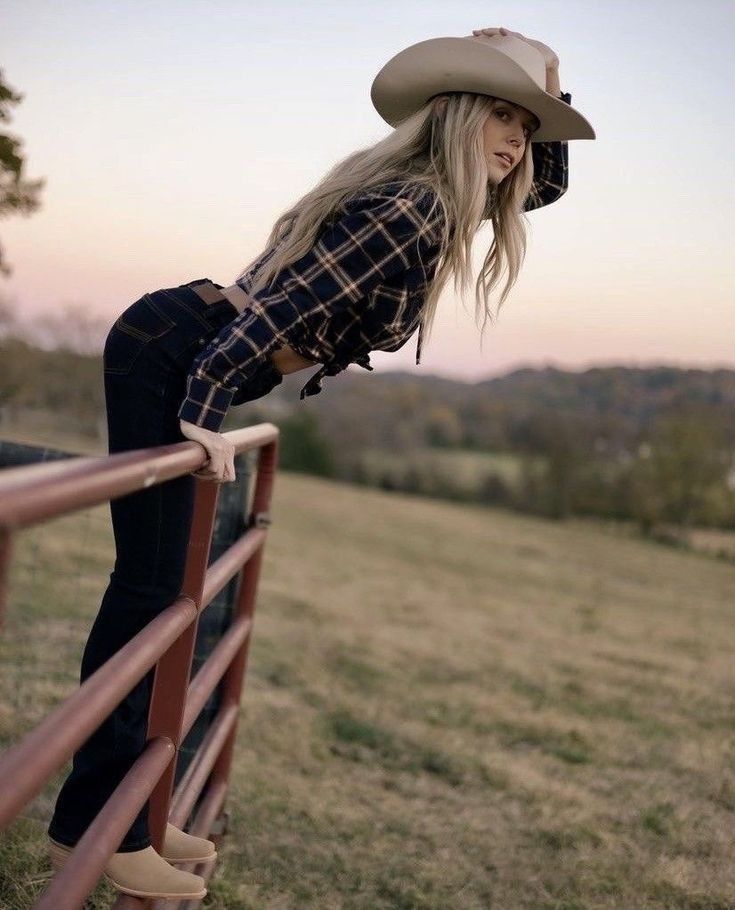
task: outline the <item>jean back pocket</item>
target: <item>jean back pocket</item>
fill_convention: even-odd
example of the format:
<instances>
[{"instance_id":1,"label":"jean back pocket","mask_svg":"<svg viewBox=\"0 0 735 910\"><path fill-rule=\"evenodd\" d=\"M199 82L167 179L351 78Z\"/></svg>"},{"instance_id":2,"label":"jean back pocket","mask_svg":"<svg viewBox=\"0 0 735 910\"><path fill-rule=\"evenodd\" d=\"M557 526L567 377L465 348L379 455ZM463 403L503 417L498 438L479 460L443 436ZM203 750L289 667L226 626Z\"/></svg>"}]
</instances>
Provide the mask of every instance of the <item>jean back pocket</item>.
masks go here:
<instances>
[{"instance_id":1,"label":"jean back pocket","mask_svg":"<svg viewBox=\"0 0 735 910\"><path fill-rule=\"evenodd\" d=\"M122 374L129 373L142 350L150 343L168 333L177 323L153 301L150 294L145 294L122 313L114 323L106 339L103 355L103 369L105 373Z\"/></svg>"}]
</instances>

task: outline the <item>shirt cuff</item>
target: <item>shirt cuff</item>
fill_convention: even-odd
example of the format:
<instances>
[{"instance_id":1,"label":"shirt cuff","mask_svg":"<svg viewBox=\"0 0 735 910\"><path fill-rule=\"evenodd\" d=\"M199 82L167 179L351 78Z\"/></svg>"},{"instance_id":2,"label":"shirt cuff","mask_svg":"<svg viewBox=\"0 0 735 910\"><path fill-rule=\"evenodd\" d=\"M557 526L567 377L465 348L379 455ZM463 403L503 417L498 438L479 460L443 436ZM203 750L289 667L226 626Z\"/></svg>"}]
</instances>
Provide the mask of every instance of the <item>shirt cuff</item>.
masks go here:
<instances>
[{"instance_id":1,"label":"shirt cuff","mask_svg":"<svg viewBox=\"0 0 735 910\"><path fill-rule=\"evenodd\" d=\"M219 431L236 391L206 379L190 375L187 378L187 391L178 413L179 418L193 424L215 432Z\"/></svg>"}]
</instances>

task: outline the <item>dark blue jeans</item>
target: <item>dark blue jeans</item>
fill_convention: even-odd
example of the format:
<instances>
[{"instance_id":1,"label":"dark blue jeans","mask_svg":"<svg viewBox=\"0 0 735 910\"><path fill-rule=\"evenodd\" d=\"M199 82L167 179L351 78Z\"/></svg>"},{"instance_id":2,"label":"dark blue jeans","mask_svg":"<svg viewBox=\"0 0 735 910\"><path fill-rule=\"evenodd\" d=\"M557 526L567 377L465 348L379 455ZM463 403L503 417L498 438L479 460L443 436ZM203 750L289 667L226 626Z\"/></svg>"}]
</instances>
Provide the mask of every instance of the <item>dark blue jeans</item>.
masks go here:
<instances>
[{"instance_id":1,"label":"dark blue jeans","mask_svg":"<svg viewBox=\"0 0 735 910\"><path fill-rule=\"evenodd\" d=\"M185 441L179 426L178 410L185 393L187 372L196 353L239 313L216 289L223 287L203 278L189 284L146 294L122 312L107 337L102 357L110 454ZM81 683L180 595L192 517L196 478L188 474L110 501L110 508L116 551L115 565L83 654L80 679ZM144 749L154 669L150 670L74 755L72 769L60 791L48 832L54 840L73 847ZM264 395L283 378L269 360L247 388L240 391L235 403ZM150 845L147 803L138 815L119 847L120 852L139 850ZM191 288L205 281L209 304Z\"/></svg>"}]
</instances>

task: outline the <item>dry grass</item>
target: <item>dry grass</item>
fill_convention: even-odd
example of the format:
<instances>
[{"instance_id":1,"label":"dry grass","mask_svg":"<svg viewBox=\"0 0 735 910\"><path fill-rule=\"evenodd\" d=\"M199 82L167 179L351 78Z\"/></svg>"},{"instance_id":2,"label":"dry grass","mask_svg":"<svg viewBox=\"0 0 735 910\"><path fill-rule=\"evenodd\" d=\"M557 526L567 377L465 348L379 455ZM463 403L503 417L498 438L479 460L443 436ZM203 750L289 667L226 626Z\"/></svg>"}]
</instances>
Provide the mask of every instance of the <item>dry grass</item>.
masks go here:
<instances>
[{"instance_id":1,"label":"dry grass","mask_svg":"<svg viewBox=\"0 0 735 910\"><path fill-rule=\"evenodd\" d=\"M733 565L647 543L582 520L556 524L490 509L477 509L280 473L261 583L229 805L230 828L205 906L219 910L394 910L590 910L594 908L718 910L735 907L733 844L735 799ZM16 553L12 608L2 646L0 735L13 739L73 688L83 642L112 564L112 544L103 509L67 519L68 529L26 531ZM5 883L0 888L0 907L21 910L47 879L42 837L58 781L54 780L1 840ZM71 578L76 596L61 595L50 579L60 573ZM28 560L36 567L36 588L29 594ZM100 889L89 906L103 906L107 893Z\"/></svg>"}]
</instances>

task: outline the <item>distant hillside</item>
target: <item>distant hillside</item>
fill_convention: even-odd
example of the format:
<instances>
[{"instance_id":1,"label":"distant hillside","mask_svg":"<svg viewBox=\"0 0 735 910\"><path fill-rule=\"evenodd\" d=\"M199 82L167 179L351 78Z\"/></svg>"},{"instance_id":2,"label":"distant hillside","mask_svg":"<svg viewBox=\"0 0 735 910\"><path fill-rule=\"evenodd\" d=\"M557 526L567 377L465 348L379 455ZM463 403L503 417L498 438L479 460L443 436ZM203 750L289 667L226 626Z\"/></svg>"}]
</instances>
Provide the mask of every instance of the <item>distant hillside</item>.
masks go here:
<instances>
[{"instance_id":1,"label":"distant hillside","mask_svg":"<svg viewBox=\"0 0 735 910\"><path fill-rule=\"evenodd\" d=\"M673 367L642 368L617 366L575 372L552 368L515 370L505 375L475 383L401 372L368 373L352 369L324 380L322 393L300 403L297 391L303 384L306 371L285 377L284 384L271 395L283 405L290 402L313 409L326 434L336 441L404 447L433 444L488 450L527 448L536 449L534 426L542 418L565 422L590 439L602 438L609 448L619 451L636 449L657 418L693 409L705 411L722 424L728 442L735 443L735 370L680 369Z\"/></svg>"},{"instance_id":2,"label":"distant hillside","mask_svg":"<svg viewBox=\"0 0 735 910\"><path fill-rule=\"evenodd\" d=\"M556 518L577 514L636 520L646 534L670 522L684 533L695 524L720 528L735 528L735 370L678 369L673 367L636 368L620 367L592 368L581 372L527 368L477 383L400 372L368 374L351 370L325 380L322 393L301 403L298 396L303 374L289 375L272 395L252 404L253 410L231 415L232 425L272 418L282 429L283 463L286 468L432 496L499 505Z\"/></svg>"},{"instance_id":3,"label":"distant hillside","mask_svg":"<svg viewBox=\"0 0 735 910\"><path fill-rule=\"evenodd\" d=\"M735 370L682 369L673 367L638 368L619 366L591 368L581 372L566 371L553 368L517 370L500 377L479 383L474 387L481 394L491 394L520 409L531 411L541 408L582 414L599 419L612 415L622 417L639 431L645 429L652 416L693 404L709 405L733 412L735 408Z\"/></svg>"}]
</instances>

